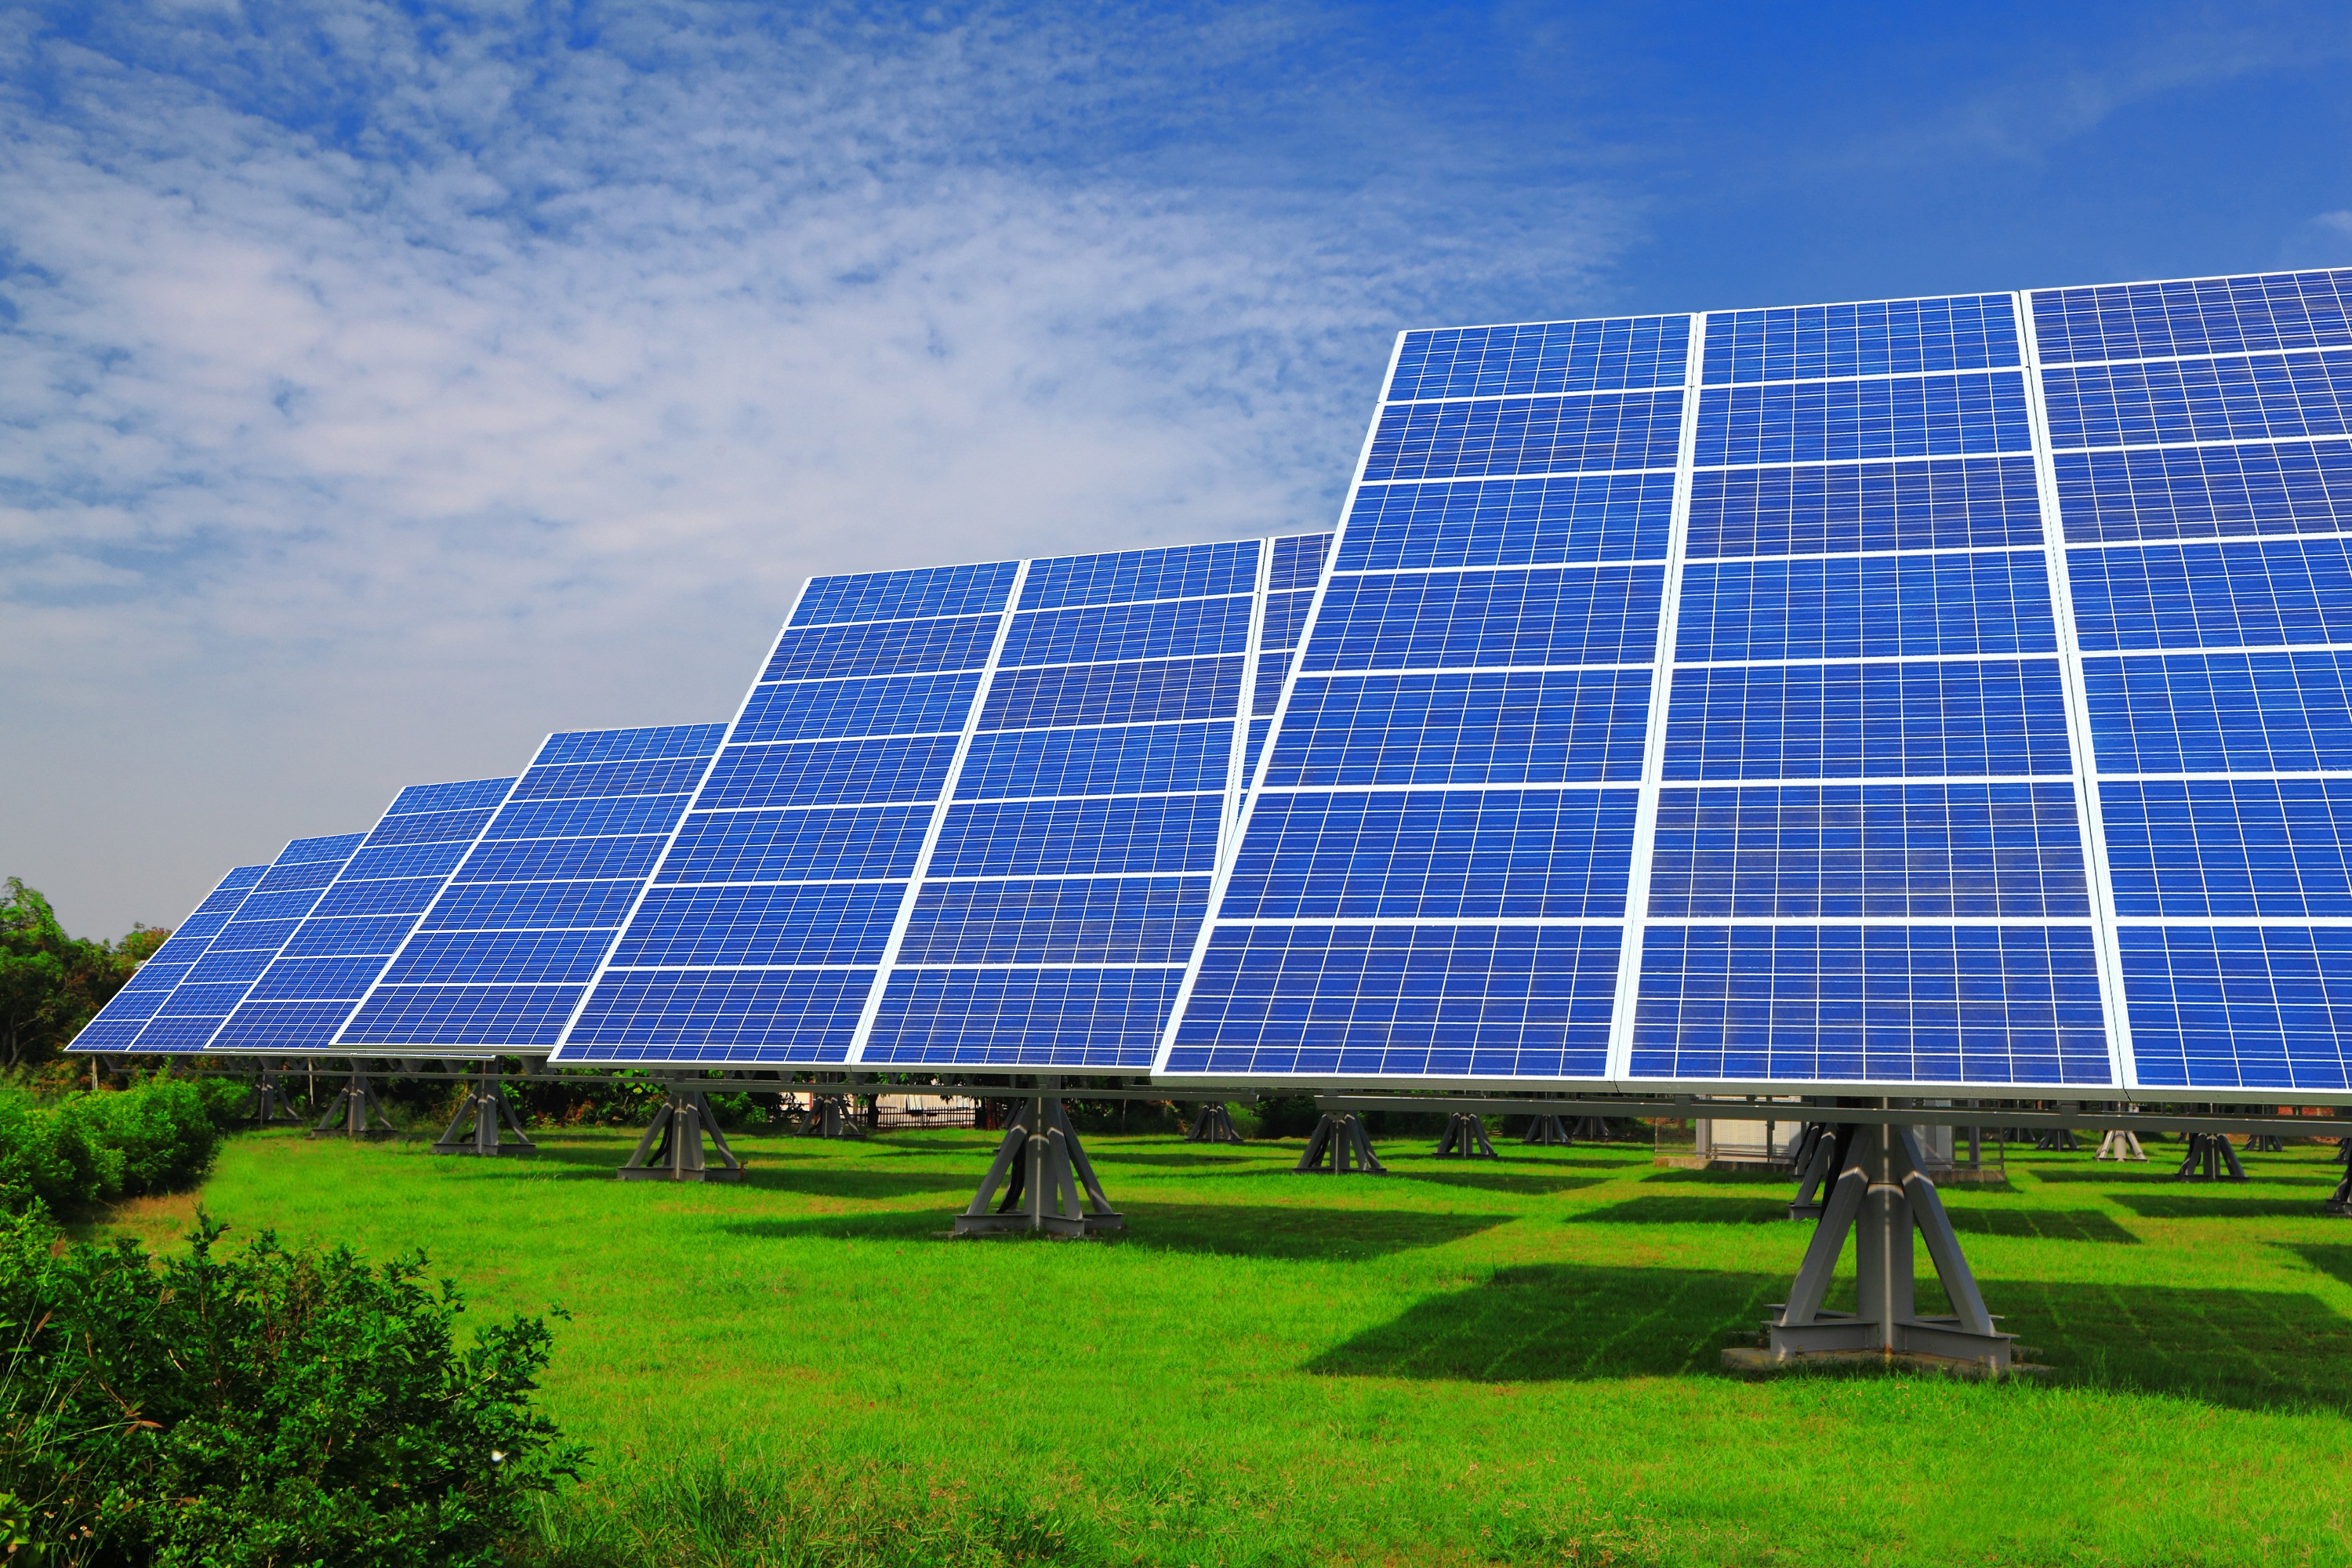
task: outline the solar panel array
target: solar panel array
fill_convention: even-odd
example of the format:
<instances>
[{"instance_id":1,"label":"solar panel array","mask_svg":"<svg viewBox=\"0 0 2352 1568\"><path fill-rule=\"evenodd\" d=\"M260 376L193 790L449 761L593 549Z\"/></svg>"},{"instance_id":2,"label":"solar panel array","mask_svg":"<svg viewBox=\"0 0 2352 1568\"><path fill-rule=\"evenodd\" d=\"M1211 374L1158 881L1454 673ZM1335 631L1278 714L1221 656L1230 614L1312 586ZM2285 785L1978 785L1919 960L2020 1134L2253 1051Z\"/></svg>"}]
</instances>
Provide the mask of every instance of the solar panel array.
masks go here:
<instances>
[{"instance_id":1,"label":"solar panel array","mask_svg":"<svg viewBox=\"0 0 2352 1568\"><path fill-rule=\"evenodd\" d=\"M1427 331L1402 336L1338 534L814 580L733 724L552 739L336 1039L343 1047L557 1048L558 1060L1137 1070L1224 1079L1370 1079L1771 1089L2346 1092L2352 1002L2352 271ZM275 866L236 872L88 1032L83 1048L163 1049L310 1039L396 929L395 849L439 861L469 841L375 842L292 846Z\"/></svg>"},{"instance_id":2,"label":"solar panel array","mask_svg":"<svg viewBox=\"0 0 2352 1568\"><path fill-rule=\"evenodd\" d=\"M1174 1075L1594 1081L1644 1087L2343 1089L2352 999L2352 873L2335 803L2351 799L2352 710L2336 649L2352 641L2352 575L2339 531L2348 487L2345 273L1404 334L1307 645L1160 1065Z\"/></svg>"},{"instance_id":3,"label":"solar panel array","mask_svg":"<svg viewBox=\"0 0 2352 1568\"><path fill-rule=\"evenodd\" d=\"M1264 651L1285 648L1298 609L1300 565L1319 540L1233 543L814 579L807 587L611 958L554 1056L558 1061L719 1061L800 1065L1147 1067L1206 900L1208 882L1238 801L1248 720L1242 708Z\"/></svg>"},{"instance_id":4,"label":"solar panel array","mask_svg":"<svg viewBox=\"0 0 2352 1568\"><path fill-rule=\"evenodd\" d=\"M714 752L725 726L708 724L551 734L511 790L471 805L445 844L449 865L435 877L418 879L401 900L412 928L331 1042L341 1051L412 1054L548 1048L573 1012Z\"/></svg>"},{"instance_id":5,"label":"solar panel array","mask_svg":"<svg viewBox=\"0 0 2352 1568\"><path fill-rule=\"evenodd\" d=\"M77 1037L70 1048L84 1051L127 1051L136 1049L142 1033L236 914L247 895L271 868L267 865L235 867L147 961L141 965L121 991L108 1002Z\"/></svg>"},{"instance_id":6,"label":"solar panel array","mask_svg":"<svg viewBox=\"0 0 2352 1568\"><path fill-rule=\"evenodd\" d=\"M365 834L294 839L236 898L230 885L246 868L233 873L132 979L142 998L164 994L134 1038L121 1045L102 1044L111 1028L94 1035L109 1019L104 1013L77 1037L72 1048L184 1054L202 1050L247 996L255 981L268 968L363 841ZM204 943L189 963L171 952L184 934L195 934ZM208 939L201 937L207 925L216 927ZM161 984L148 981L161 966Z\"/></svg>"}]
</instances>

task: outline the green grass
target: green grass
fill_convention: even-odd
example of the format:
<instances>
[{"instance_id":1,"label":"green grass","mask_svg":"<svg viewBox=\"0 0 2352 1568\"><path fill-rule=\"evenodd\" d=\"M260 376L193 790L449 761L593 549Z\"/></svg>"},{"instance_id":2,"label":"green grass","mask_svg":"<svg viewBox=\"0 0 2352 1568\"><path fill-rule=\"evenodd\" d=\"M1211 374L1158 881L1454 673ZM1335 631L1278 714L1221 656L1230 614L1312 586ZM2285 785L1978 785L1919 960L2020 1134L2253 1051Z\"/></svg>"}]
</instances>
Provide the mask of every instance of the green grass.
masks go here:
<instances>
[{"instance_id":1,"label":"green grass","mask_svg":"<svg viewBox=\"0 0 2352 1568\"><path fill-rule=\"evenodd\" d=\"M2012 1156L2008 1189L1947 1194L1991 1308L2057 1372L2047 1384L1977 1385L1907 1374L1736 1380L1717 1362L1786 1289L1810 1227L1787 1222L1780 1188L1654 1168L1646 1148L1507 1149L1500 1163L1437 1163L1423 1140L1387 1142L1388 1177L1291 1175L1297 1144L1201 1149L1165 1136L1089 1140L1129 1234L1101 1243L940 1239L982 1169L991 1135L929 1132L846 1144L746 1136L751 1179L739 1187L615 1183L630 1133L551 1134L535 1161L436 1159L419 1143L355 1146L274 1133L234 1140L201 1199L231 1225L387 1254L421 1246L482 1312L568 1309L544 1404L596 1457L590 1480L549 1512L547 1554L572 1564L923 1563L2332 1563L2352 1559L2352 1226L2317 1213L2336 1173L2318 1149L2256 1158L2242 1189L2176 1185L2163 1159L2125 1172L2079 1154ZM153 1239L181 1222L185 1201L118 1216Z\"/></svg>"}]
</instances>

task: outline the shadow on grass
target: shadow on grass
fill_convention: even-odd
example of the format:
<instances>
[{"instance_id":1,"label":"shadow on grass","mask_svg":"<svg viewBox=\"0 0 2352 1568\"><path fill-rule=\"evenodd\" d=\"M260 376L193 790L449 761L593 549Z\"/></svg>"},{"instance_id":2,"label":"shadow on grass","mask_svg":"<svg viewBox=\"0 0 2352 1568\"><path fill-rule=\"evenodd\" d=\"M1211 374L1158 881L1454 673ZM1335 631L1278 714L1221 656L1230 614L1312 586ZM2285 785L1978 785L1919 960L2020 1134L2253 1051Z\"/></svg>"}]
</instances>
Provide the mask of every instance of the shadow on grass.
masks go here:
<instances>
[{"instance_id":1,"label":"shadow on grass","mask_svg":"<svg viewBox=\"0 0 2352 1568\"><path fill-rule=\"evenodd\" d=\"M1777 1185L1794 1191L1797 1180L1790 1173L1764 1170L1732 1170L1667 1169L1656 1171L1641 1178L1644 1183L1741 1186Z\"/></svg>"},{"instance_id":2,"label":"shadow on grass","mask_svg":"<svg viewBox=\"0 0 2352 1568\"><path fill-rule=\"evenodd\" d=\"M2179 1162L2175 1160L2159 1165L2132 1166L2128 1170L2111 1166L2096 1170L2032 1170L2039 1181L2053 1184L2174 1184ZM2332 1185L2341 1175L2321 1173L2333 1167L2315 1167L2306 1174L2290 1173L2261 1173L2258 1169L2250 1169L2245 1186L2274 1185L2295 1186Z\"/></svg>"},{"instance_id":3,"label":"shadow on grass","mask_svg":"<svg viewBox=\"0 0 2352 1568\"><path fill-rule=\"evenodd\" d=\"M1450 1215L1390 1210L1357 1210L1139 1202L1118 1205L1129 1228L1094 1244L1155 1250L1280 1259L1338 1260L1367 1258L1447 1244L1509 1222L1507 1215ZM933 1238L948 1231L961 1203L932 1209L739 1221L721 1226L736 1235L762 1239L910 1240Z\"/></svg>"},{"instance_id":4,"label":"shadow on grass","mask_svg":"<svg viewBox=\"0 0 2352 1568\"><path fill-rule=\"evenodd\" d=\"M1770 1304L1785 1297L1787 1279L1759 1274L1569 1265L1506 1268L1482 1286L1423 1300L1399 1317L1313 1359L1307 1369L1318 1373L1474 1382L1591 1380L1644 1376L1722 1376L1718 1352L1728 1342L1749 1342ZM2352 1326L2313 1296L2296 1293L1988 1280L1988 1301L2054 1372L2055 1381L2081 1386L2177 1395L2242 1409L2352 1411Z\"/></svg>"},{"instance_id":5,"label":"shadow on grass","mask_svg":"<svg viewBox=\"0 0 2352 1568\"><path fill-rule=\"evenodd\" d=\"M2352 1245L2298 1245L2287 1248L2313 1267L2347 1285L2352 1285Z\"/></svg>"},{"instance_id":6,"label":"shadow on grass","mask_svg":"<svg viewBox=\"0 0 2352 1568\"><path fill-rule=\"evenodd\" d=\"M1569 1223L1674 1225L1692 1223L1730 1225L1790 1224L1786 1201L1707 1196L1644 1195L1570 1217ZM1955 1230L1964 1235L2137 1245L2140 1239L2103 1213L2094 1210L2020 1210L1948 1207Z\"/></svg>"},{"instance_id":7,"label":"shadow on grass","mask_svg":"<svg viewBox=\"0 0 2352 1568\"><path fill-rule=\"evenodd\" d=\"M2112 1201L2147 1219L2302 1218L2323 1217L2326 1194L2315 1192L2311 1196L2295 1201L2266 1197L2244 1197L2202 1193L2139 1193L2113 1194Z\"/></svg>"},{"instance_id":8,"label":"shadow on grass","mask_svg":"<svg viewBox=\"0 0 2352 1568\"><path fill-rule=\"evenodd\" d=\"M1417 1169L1391 1172L1402 1179L1470 1189L1533 1195L1548 1195L1602 1184L1609 1179L1603 1176L1569 1174L1556 1175L1484 1168Z\"/></svg>"},{"instance_id":9,"label":"shadow on grass","mask_svg":"<svg viewBox=\"0 0 2352 1568\"><path fill-rule=\"evenodd\" d=\"M764 1191L784 1191L818 1196L850 1199L888 1199L939 1193L960 1194L967 1201L982 1171L908 1172L847 1164L831 1168L793 1167L771 1170L748 1164L742 1185Z\"/></svg>"},{"instance_id":10,"label":"shadow on grass","mask_svg":"<svg viewBox=\"0 0 2352 1568\"><path fill-rule=\"evenodd\" d=\"M1743 1197L1711 1197L1659 1194L1641 1196L1570 1217L1569 1224L1678 1225L1691 1223L1740 1225L1774 1223L1789 1225L1788 1199L1772 1200Z\"/></svg>"},{"instance_id":11,"label":"shadow on grass","mask_svg":"<svg viewBox=\"0 0 2352 1568\"><path fill-rule=\"evenodd\" d=\"M1090 1158L1096 1165L1128 1165L1178 1168L1247 1165L1273 1168L1271 1160L1244 1154L1224 1154L1202 1152L1140 1153L1089 1149Z\"/></svg>"}]
</instances>

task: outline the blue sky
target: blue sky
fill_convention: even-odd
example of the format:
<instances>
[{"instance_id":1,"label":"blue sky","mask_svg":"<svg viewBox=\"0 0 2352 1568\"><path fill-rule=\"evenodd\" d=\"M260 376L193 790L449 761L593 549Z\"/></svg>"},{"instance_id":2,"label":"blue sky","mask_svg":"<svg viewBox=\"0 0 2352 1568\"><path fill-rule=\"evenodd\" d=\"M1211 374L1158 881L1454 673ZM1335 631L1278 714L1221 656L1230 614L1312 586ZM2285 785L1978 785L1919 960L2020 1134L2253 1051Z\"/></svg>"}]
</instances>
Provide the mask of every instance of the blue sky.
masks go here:
<instances>
[{"instance_id":1,"label":"blue sky","mask_svg":"<svg viewBox=\"0 0 2352 1568\"><path fill-rule=\"evenodd\" d=\"M287 836L359 829L403 783L513 772L548 730L725 718L805 574L1328 527L1394 331L1404 326L1867 298L2352 262L2352 14L2338 6L999 6L995 7L27 5L0 15L0 867L47 889L79 932L175 921L228 863L267 858Z\"/></svg>"}]
</instances>

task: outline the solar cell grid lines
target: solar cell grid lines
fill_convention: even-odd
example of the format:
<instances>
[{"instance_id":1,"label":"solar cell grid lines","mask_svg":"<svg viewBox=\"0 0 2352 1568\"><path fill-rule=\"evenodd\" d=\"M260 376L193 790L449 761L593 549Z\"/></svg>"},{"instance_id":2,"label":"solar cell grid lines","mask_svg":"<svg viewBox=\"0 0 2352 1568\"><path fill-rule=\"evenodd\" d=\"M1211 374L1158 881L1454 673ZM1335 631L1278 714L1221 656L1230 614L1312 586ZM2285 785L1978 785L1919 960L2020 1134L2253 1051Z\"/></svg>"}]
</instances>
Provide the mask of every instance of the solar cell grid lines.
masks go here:
<instances>
[{"instance_id":1,"label":"solar cell grid lines","mask_svg":"<svg viewBox=\"0 0 2352 1568\"><path fill-rule=\"evenodd\" d=\"M470 1053L549 1048L643 887L660 846L708 767L724 726L709 724L561 733L549 737L521 776L508 784L463 837L447 838L437 879L417 882L406 903L407 925L356 1008L347 1008L333 1040L341 1050Z\"/></svg>"},{"instance_id":2,"label":"solar cell grid lines","mask_svg":"<svg viewBox=\"0 0 2352 1568\"><path fill-rule=\"evenodd\" d=\"M2346 1092L2352 949L2328 921L2352 921L2352 612L2349 272L2330 272L1722 313L1698 318L1404 334L1266 759L1157 1064L1170 1075L1778 1088L2016 1086ZM1613 379L1539 384L1539 366L1607 341L1620 345ZM1550 943L1539 981L1505 957Z\"/></svg>"},{"instance_id":3,"label":"solar cell grid lines","mask_svg":"<svg viewBox=\"0 0 2352 1568\"><path fill-rule=\"evenodd\" d=\"M75 1051L126 1051L134 1047L142 1033L243 904L247 895L271 868L264 864L233 868L158 949L78 1035L68 1048Z\"/></svg>"},{"instance_id":4,"label":"solar cell grid lines","mask_svg":"<svg viewBox=\"0 0 2352 1568\"><path fill-rule=\"evenodd\" d=\"M805 591L638 904L554 1054L558 1061L697 1061L803 1065L1147 1067L1241 790L1254 671L1266 652L1285 652L1319 574L1322 537L1313 536L814 580Z\"/></svg>"}]
</instances>

